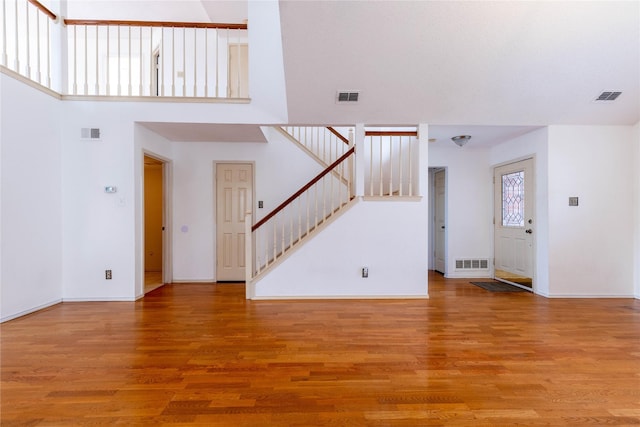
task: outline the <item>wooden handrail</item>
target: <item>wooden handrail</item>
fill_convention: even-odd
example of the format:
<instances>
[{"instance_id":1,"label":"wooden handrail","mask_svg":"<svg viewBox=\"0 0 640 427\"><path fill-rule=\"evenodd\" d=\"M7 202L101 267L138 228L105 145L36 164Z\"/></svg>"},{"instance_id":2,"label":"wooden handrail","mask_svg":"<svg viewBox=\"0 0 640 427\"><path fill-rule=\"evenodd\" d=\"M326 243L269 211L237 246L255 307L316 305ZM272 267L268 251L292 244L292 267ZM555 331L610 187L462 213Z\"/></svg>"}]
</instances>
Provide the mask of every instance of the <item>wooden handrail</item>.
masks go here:
<instances>
[{"instance_id":1,"label":"wooden handrail","mask_svg":"<svg viewBox=\"0 0 640 427\"><path fill-rule=\"evenodd\" d=\"M418 134L417 131L366 131L364 136L416 136L416 138Z\"/></svg>"},{"instance_id":2,"label":"wooden handrail","mask_svg":"<svg viewBox=\"0 0 640 427\"><path fill-rule=\"evenodd\" d=\"M28 0L28 2L32 4L41 11L45 14L51 19L55 21L57 17L54 13L45 6L42 4L37 0Z\"/></svg>"},{"instance_id":3,"label":"wooden handrail","mask_svg":"<svg viewBox=\"0 0 640 427\"><path fill-rule=\"evenodd\" d=\"M268 214L262 219L252 226L251 231L253 232L273 217L312 186L338 166L342 162L355 152L355 147L353 147L344 154L333 163L285 201Z\"/></svg>"},{"instance_id":4,"label":"wooden handrail","mask_svg":"<svg viewBox=\"0 0 640 427\"><path fill-rule=\"evenodd\" d=\"M182 22L152 21L139 21L117 20L88 20L66 19L64 21L64 25L79 25L102 26L128 26L151 27L162 27L185 28L198 28L221 29L232 29L247 30L248 24L228 23Z\"/></svg>"},{"instance_id":5,"label":"wooden handrail","mask_svg":"<svg viewBox=\"0 0 640 427\"><path fill-rule=\"evenodd\" d=\"M339 139L343 141L344 143L348 145L349 144L349 140L346 138L336 130L332 127L328 126L326 128Z\"/></svg>"}]
</instances>

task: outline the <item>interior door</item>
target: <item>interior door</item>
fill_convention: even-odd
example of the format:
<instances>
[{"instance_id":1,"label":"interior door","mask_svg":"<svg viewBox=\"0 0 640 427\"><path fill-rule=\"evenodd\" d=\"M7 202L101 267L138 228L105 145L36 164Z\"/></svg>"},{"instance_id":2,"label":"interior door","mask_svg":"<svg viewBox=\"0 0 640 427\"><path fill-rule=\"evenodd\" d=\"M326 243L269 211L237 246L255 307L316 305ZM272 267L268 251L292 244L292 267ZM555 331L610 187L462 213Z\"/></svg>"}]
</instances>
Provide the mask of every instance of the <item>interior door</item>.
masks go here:
<instances>
[{"instance_id":1,"label":"interior door","mask_svg":"<svg viewBox=\"0 0 640 427\"><path fill-rule=\"evenodd\" d=\"M251 164L240 163L236 164L222 163L216 165L216 242L217 252L216 273L217 281L245 281L245 218L246 212L251 210L253 202L253 168Z\"/></svg>"},{"instance_id":2,"label":"interior door","mask_svg":"<svg viewBox=\"0 0 640 427\"><path fill-rule=\"evenodd\" d=\"M494 234L495 262L494 274L496 279L531 289L533 285L533 262L535 225L533 216L535 197L533 189L534 178L533 173L533 159L521 161L495 168L494 172L495 198L495 209L494 214L495 230Z\"/></svg>"},{"instance_id":3,"label":"interior door","mask_svg":"<svg viewBox=\"0 0 640 427\"><path fill-rule=\"evenodd\" d=\"M445 249L445 192L445 169L434 173L435 186L434 191L435 198L434 205L435 216L434 233L434 269L439 272L445 274L446 272Z\"/></svg>"},{"instance_id":4,"label":"interior door","mask_svg":"<svg viewBox=\"0 0 640 427\"><path fill-rule=\"evenodd\" d=\"M248 75L248 44L233 44L229 46L229 74L228 78L229 84L229 98L246 98L249 96L248 91L248 86L249 82Z\"/></svg>"}]
</instances>

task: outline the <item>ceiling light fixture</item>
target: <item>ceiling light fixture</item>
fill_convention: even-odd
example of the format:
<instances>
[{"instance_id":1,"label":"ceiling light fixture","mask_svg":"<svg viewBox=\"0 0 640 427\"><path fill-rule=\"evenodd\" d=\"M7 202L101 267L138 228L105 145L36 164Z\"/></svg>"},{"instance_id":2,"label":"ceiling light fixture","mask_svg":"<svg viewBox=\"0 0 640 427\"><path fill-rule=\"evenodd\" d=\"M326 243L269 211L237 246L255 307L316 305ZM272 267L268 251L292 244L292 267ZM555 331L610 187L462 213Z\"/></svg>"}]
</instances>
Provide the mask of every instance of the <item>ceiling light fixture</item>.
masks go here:
<instances>
[{"instance_id":1,"label":"ceiling light fixture","mask_svg":"<svg viewBox=\"0 0 640 427\"><path fill-rule=\"evenodd\" d=\"M469 135L458 135L460 136L455 136L451 138L454 143L459 146L462 147L467 143L468 143L471 138L471 136Z\"/></svg>"}]
</instances>

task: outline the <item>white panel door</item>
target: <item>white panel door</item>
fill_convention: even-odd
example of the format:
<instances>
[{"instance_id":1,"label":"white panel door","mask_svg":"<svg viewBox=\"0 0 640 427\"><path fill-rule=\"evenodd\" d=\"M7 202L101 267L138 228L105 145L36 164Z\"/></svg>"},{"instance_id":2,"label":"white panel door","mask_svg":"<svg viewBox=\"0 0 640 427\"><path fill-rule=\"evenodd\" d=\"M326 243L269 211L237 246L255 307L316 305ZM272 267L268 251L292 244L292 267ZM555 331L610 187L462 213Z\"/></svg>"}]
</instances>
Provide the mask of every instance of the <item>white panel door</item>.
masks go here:
<instances>
[{"instance_id":1,"label":"white panel door","mask_svg":"<svg viewBox=\"0 0 640 427\"><path fill-rule=\"evenodd\" d=\"M216 281L245 281L245 213L252 210L253 190L253 169L251 164L221 164L216 164L216 244L217 250Z\"/></svg>"},{"instance_id":2,"label":"white panel door","mask_svg":"<svg viewBox=\"0 0 640 427\"><path fill-rule=\"evenodd\" d=\"M495 270L494 274L496 279L531 288L533 283L534 223L533 219L535 195L533 189L534 178L533 173L533 159L522 161L495 168L494 173L494 179L495 211L494 215L495 229Z\"/></svg>"},{"instance_id":3,"label":"white panel door","mask_svg":"<svg viewBox=\"0 0 640 427\"><path fill-rule=\"evenodd\" d=\"M446 274L445 247L445 171L442 170L435 173L434 177L435 181L435 200L434 205L435 217L434 238L435 236L434 253L435 257L434 264L434 270Z\"/></svg>"}]
</instances>

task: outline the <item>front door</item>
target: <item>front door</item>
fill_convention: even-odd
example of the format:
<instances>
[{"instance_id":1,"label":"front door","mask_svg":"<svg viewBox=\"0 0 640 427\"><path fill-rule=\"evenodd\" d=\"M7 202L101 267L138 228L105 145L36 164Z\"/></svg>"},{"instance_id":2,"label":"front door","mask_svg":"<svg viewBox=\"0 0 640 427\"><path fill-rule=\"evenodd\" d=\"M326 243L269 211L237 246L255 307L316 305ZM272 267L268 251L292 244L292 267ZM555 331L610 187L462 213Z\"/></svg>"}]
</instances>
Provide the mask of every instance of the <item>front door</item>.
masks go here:
<instances>
[{"instance_id":1,"label":"front door","mask_svg":"<svg viewBox=\"0 0 640 427\"><path fill-rule=\"evenodd\" d=\"M252 164L241 163L237 164L221 163L216 165L216 246L217 250L216 275L216 281L245 281L245 216L247 212L252 210L253 188L253 171Z\"/></svg>"},{"instance_id":2,"label":"front door","mask_svg":"<svg viewBox=\"0 0 640 427\"><path fill-rule=\"evenodd\" d=\"M494 275L496 279L531 289L533 288L533 263L535 222L533 217L535 196L533 189L534 178L533 173L533 159L521 161L495 168L494 172L495 200L495 211L494 215L495 229L494 235L495 261Z\"/></svg>"}]
</instances>

